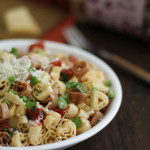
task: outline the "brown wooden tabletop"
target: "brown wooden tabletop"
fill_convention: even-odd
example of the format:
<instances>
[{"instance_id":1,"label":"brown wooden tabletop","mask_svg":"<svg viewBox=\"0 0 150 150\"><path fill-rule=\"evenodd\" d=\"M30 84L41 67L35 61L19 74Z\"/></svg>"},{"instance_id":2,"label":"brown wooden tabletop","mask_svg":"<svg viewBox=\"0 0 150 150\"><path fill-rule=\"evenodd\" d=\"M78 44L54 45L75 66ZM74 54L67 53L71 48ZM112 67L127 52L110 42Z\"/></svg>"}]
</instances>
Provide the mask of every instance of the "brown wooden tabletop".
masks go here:
<instances>
[{"instance_id":1,"label":"brown wooden tabletop","mask_svg":"<svg viewBox=\"0 0 150 150\"><path fill-rule=\"evenodd\" d=\"M69 150L150 150L150 86L132 75L123 70L117 66L110 63L106 61L114 70L117 74L121 82L123 90L123 98L121 107L118 113L111 123L101 131L97 134L89 139L75 146L68 149ZM102 48L115 53L119 55L137 65L150 72L150 46L142 41L124 36L96 27L89 25L82 25L84 24L78 26L81 29L91 42L93 42L97 47Z\"/></svg>"}]
</instances>

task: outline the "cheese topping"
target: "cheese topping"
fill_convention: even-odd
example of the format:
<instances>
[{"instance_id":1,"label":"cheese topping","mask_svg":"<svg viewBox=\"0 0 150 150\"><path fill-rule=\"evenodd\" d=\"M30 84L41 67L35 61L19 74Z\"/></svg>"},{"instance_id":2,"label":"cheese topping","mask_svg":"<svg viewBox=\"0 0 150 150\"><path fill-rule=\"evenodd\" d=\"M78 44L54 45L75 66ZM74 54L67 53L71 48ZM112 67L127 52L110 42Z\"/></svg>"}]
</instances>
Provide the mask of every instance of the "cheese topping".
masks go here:
<instances>
[{"instance_id":1,"label":"cheese topping","mask_svg":"<svg viewBox=\"0 0 150 150\"><path fill-rule=\"evenodd\" d=\"M44 83L46 83L50 81L50 77L48 73L44 71L40 70L36 70L35 72L33 71L31 71L31 75L37 77L38 79L39 80L43 82Z\"/></svg>"},{"instance_id":2,"label":"cheese topping","mask_svg":"<svg viewBox=\"0 0 150 150\"><path fill-rule=\"evenodd\" d=\"M26 56L21 57L23 58L16 59L14 56L12 59L8 59L5 57L1 56L1 59L4 61L1 61L0 66L0 80L3 79L8 79L11 75L12 77L12 75L16 77L16 81L21 80L21 81L25 81L27 77L29 74L28 70L29 70L30 65L31 67L31 63L28 57Z\"/></svg>"}]
</instances>

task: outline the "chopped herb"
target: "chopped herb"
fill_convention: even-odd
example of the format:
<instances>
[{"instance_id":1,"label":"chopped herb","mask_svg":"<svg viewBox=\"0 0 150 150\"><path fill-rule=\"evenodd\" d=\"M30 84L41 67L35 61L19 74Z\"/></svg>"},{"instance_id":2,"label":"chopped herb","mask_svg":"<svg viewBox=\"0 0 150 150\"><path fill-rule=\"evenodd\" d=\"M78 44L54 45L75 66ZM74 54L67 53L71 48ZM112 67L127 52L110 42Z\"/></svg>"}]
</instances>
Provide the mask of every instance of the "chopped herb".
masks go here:
<instances>
[{"instance_id":1,"label":"chopped herb","mask_svg":"<svg viewBox=\"0 0 150 150\"><path fill-rule=\"evenodd\" d=\"M15 78L16 80L15 75L14 77L13 75L8 78L8 79L11 83L12 84L16 83L15 82Z\"/></svg>"},{"instance_id":2,"label":"chopped herb","mask_svg":"<svg viewBox=\"0 0 150 150\"><path fill-rule=\"evenodd\" d=\"M2 103L6 103L8 106L10 108L12 104L11 103L11 102L7 100L3 100Z\"/></svg>"},{"instance_id":3,"label":"chopped herb","mask_svg":"<svg viewBox=\"0 0 150 150\"><path fill-rule=\"evenodd\" d=\"M61 72L60 75L62 77L62 81L65 82L67 82L69 79L69 75L63 72Z\"/></svg>"},{"instance_id":4,"label":"chopped herb","mask_svg":"<svg viewBox=\"0 0 150 150\"><path fill-rule=\"evenodd\" d=\"M11 137L15 134L16 130L15 129L11 129L3 128L3 131L8 132L8 133Z\"/></svg>"},{"instance_id":5,"label":"chopped herb","mask_svg":"<svg viewBox=\"0 0 150 150\"><path fill-rule=\"evenodd\" d=\"M26 106L26 107L31 109L32 108L35 106L36 106L36 102L34 101L27 101Z\"/></svg>"},{"instance_id":6,"label":"chopped herb","mask_svg":"<svg viewBox=\"0 0 150 150\"><path fill-rule=\"evenodd\" d=\"M35 85L41 81L39 80L37 80L39 79L35 76L30 79L30 80L33 85Z\"/></svg>"},{"instance_id":7,"label":"chopped herb","mask_svg":"<svg viewBox=\"0 0 150 150\"><path fill-rule=\"evenodd\" d=\"M36 112L35 108L36 110L36 103L35 98L28 98L25 96L22 97L23 102L27 103L26 104L27 109L28 108L32 108L34 112L34 109Z\"/></svg>"},{"instance_id":8,"label":"chopped herb","mask_svg":"<svg viewBox=\"0 0 150 150\"><path fill-rule=\"evenodd\" d=\"M65 99L63 97L59 97L57 104L59 108L63 110L67 107L67 103Z\"/></svg>"},{"instance_id":9,"label":"chopped herb","mask_svg":"<svg viewBox=\"0 0 150 150\"><path fill-rule=\"evenodd\" d=\"M33 106L32 109L33 112L36 112L37 108L36 106Z\"/></svg>"},{"instance_id":10,"label":"chopped herb","mask_svg":"<svg viewBox=\"0 0 150 150\"><path fill-rule=\"evenodd\" d=\"M11 53L17 57L20 57L21 55L16 48L12 48Z\"/></svg>"},{"instance_id":11,"label":"chopped herb","mask_svg":"<svg viewBox=\"0 0 150 150\"><path fill-rule=\"evenodd\" d=\"M39 94L40 92L40 90L36 88L35 87L35 92L36 90Z\"/></svg>"},{"instance_id":12,"label":"chopped herb","mask_svg":"<svg viewBox=\"0 0 150 150\"><path fill-rule=\"evenodd\" d=\"M112 86L112 82L109 80L105 82L105 86L111 87Z\"/></svg>"},{"instance_id":13,"label":"chopped herb","mask_svg":"<svg viewBox=\"0 0 150 150\"><path fill-rule=\"evenodd\" d=\"M16 130L12 129L14 130L9 130L9 133L11 137L15 134Z\"/></svg>"},{"instance_id":14,"label":"chopped herb","mask_svg":"<svg viewBox=\"0 0 150 150\"><path fill-rule=\"evenodd\" d=\"M35 67L31 66L30 65L29 71L35 72L36 71Z\"/></svg>"},{"instance_id":15,"label":"chopped herb","mask_svg":"<svg viewBox=\"0 0 150 150\"><path fill-rule=\"evenodd\" d=\"M107 93L107 94L110 99L114 99L116 95L116 94L113 90L109 90Z\"/></svg>"},{"instance_id":16,"label":"chopped herb","mask_svg":"<svg viewBox=\"0 0 150 150\"><path fill-rule=\"evenodd\" d=\"M35 101L35 98L28 98L28 100L33 101Z\"/></svg>"},{"instance_id":17,"label":"chopped herb","mask_svg":"<svg viewBox=\"0 0 150 150\"><path fill-rule=\"evenodd\" d=\"M7 128L3 128L3 131L7 132L9 130Z\"/></svg>"},{"instance_id":18,"label":"chopped herb","mask_svg":"<svg viewBox=\"0 0 150 150\"><path fill-rule=\"evenodd\" d=\"M46 117L46 113L43 109L42 111L44 118Z\"/></svg>"},{"instance_id":19,"label":"chopped herb","mask_svg":"<svg viewBox=\"0 0 150 150\"><path fill-rule=\"evenodd\" d=\"M12 89L7 90L11 92L15 95L19 95L17 92Z\"/></svg>"},{"instance_id":20,"label":"chopped herb","mask_svg":"<svg viewBox=\"0 0 150 150\"><path fill-rule=\"evenodd\" d=\"M76 117L71 121L75 123L77 129L81 126L82 122L79 117Z\"/></svg>"},{"instance_id":21,"label":"chopped herb","mask_svg":"<svg viewBox=\"0 0 150 150\"><path fill-rule=\"evenodd\" d=\"M35 98L29 98L26 103L26 107L31 109L32 108L36 106L36 103Z\"/></svg>"},{"instance_id":22,"label":"chopped herb","mask_svg":"<svg viewBox=\"0 0 150 150\"><path fill-rule=\"evenodd\" d=\"M95 90L98 91L100 90L96 87L92 87L91 92L92 93L94 93Z\"/></svg>"},{"instance_id":23,"label":"chopped herb","mask_svg":"<svg viewBox=\"0 0 150 150\"><path fill-rule=\"evenodd\" d=\"M30 116L29 111L26 111L26 115L29 121L31 119Z\"/></svg>"},{"instance_id":24,"label":"chopped herb","mask_svg":"<svg viewBox=\"0 0 150 150\"><path fill-rule=\"evenodd\" d=\"M38 53L39 54L42 56L45 56L46 55L44 51L43 50L39 50Z\"/></svg>"},{"instance_id":25,"label":"chopped herb","mask_svg":"<svg viewBox=\"0 0 150 150\"><path fill-rule=\"evenodd\" d=\"M79 82L67 82L65 83L67 88L70 89L75 89L77 87L78 83Z\"/></svg>"},{"instance_id":26,"label":"chopped herb","mask_svg":"<svg viewBox=\"0 0 150 150\"><path fill-rule=\"evenodd\" d=\"M65 93L63 97L66 101L68 104L69 102L70 97L68 93Z\"/></svg>"},{"instance_id":27,"label":"chopped herb","mask_svg":"<svg viewBox=\"0 0 150 150\"><path fill-rule=\"evenodd\" d=\"M27 98L26 96L22 96L23 103L24 101L26 103L28 99Z\"/></svg>"},{"instance_id":28,"label":"chopped herb","mask_svg":"<svg viewBox=\"0 0 150 150\"><path fill-rule=\"evenodd\" d=\"M66 88L71 89L78 89L80 92L85 93L87 92L87 87L83 84L79 82L66 82L65 85L66 83ZM84 90L83 91L83 89L84 89Z\"/></svg>"}]
</instances>

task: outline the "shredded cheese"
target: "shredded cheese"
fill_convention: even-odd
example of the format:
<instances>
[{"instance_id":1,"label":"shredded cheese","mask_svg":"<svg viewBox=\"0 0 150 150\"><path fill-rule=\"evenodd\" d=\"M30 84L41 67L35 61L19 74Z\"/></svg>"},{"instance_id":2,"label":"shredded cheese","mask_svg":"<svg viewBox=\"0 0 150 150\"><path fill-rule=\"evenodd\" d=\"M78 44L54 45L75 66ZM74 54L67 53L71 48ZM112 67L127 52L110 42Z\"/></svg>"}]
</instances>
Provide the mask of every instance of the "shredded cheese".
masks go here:
<instances>
[{"instance_id":1,"label":"shredded cheese","mask_svg":"<svg viewBox=\"0 0 150 150\"><path fill-rule=\"evenodd\" d=\"M28 57L26 56L21 57L23 58L18 59L17 60L14 56L11 60L6 58L6 57L1 56L1 57L3 60L0 64L0 80L3 79L8 79L11 75L12 77L12 75L16 77L16 81L21 80L21 81L25 81L29 74L28 70L29 70L30 65L31 67L31 63Z\"/></svg>"},{"instance_id":2,"label":"shredded cheese","mask_svg":"<svg viewBox=\"0 0 150 150\"><path fill-rule=\"evenodd\" d=\"M43 119L43 116L39 115L37 119L35 120L29 120L29 124L33 126L35 126L39 125L40 121Z\"/></svg>"},{"instance_id":3,"label":"shredded cheese","mask_svg":"<svg viewBox=\"0 0 150 150\"><path fill-rule=\"evenodd\" d=\"M88 110L88 115L94 114L94 109L92 108L89 112Z\"/></svg>"},{"instance_id":4,"label":"shredded cheese","mask_svg":"<svg viewBox=\"0 0 150 150\"><path fill-rule=\"evenodd\" d=\"M41 69L39 70L34 71L36 72L31 71L31 75L37 77L38 79L39 80L43 82L43 83L47 83L50 79L50 77L47 72L41 70Z\"/></svg>"}]
</instances>

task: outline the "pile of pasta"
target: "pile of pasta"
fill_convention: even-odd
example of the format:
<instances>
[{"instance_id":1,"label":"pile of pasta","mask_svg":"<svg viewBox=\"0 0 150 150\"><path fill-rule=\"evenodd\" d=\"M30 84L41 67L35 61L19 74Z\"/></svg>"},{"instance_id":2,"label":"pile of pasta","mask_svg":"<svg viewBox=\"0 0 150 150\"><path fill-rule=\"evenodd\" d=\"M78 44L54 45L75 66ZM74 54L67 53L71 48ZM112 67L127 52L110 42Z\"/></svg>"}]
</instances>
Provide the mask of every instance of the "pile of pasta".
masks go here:
<instances>
[{"instance_id":1,"label":"pile of pasta","mask_svg":"<svg viewBox=\"0 0 150 150\"><path fill-rule=\"evenodd\" d=\"M110 80L107 80L105 73L103 71L95 69L93 65L85 61L78 60L76 56L72 55L70 56L60 53L51 54L46 51L43 43L39 42L29 46L29 52L25 54L20 49L12 48L11 52L3 51L0 52L0 63L1 67L0 74L0 145L3 146L18 146L16 147L31 146L52 143L68 139L76 136L88 130L99 122L103 118L103 114L107 111L108 106L113 98L115 97L115 93L112 89L112 84ZM3 64L6 68L2 68Z\"/></svg>"}]
</instances>

